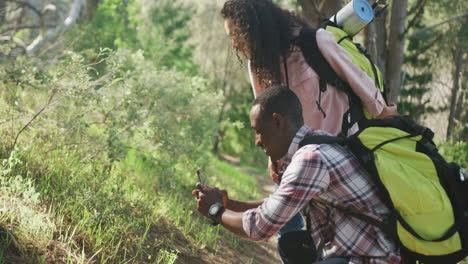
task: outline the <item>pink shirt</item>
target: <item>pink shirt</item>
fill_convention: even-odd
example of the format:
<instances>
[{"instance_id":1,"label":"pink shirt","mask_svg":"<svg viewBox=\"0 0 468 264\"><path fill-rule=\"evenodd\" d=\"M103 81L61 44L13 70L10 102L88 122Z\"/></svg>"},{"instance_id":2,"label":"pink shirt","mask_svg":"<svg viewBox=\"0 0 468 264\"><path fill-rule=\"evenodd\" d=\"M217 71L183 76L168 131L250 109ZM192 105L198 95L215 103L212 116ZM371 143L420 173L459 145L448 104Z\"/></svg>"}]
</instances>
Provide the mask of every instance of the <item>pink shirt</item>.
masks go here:
<instances>
[{"instance_id":1,"label":"pink shirt","mask_svg":"<svg viewBox=\"0 0 468 264\"><path fill-rule=\"evenodd\" d=\"M335 87L327 84L327 90L321 94L321 107L327 115L324 119L322 112L318 109L317 104L319 93L319 77L315 71L308 65L299 48L297 52L292 52L287 59L287 63L289 82L289 86L295 93L298 97L302 105L305 124L311 128L317 130L323 130L335 135L341 131L342 119L344 113L349 109L349 105L347 95L343 92ZM318 46L322 54L341 79L349 84L354 92L358 95L367 111L374 116L378 116L382 112L384 105L384 101L379 91L376 87L373 80L362 70L352 63L351 58L337 43L332 33L319 29L316 36ZM249 62L249 68L250 78L255 97L266 89L259 82L256 75L251 71ZM286 85L284 71L284 67L281 67L283 78L283 85Z\"/></svg>"}]
</instances>

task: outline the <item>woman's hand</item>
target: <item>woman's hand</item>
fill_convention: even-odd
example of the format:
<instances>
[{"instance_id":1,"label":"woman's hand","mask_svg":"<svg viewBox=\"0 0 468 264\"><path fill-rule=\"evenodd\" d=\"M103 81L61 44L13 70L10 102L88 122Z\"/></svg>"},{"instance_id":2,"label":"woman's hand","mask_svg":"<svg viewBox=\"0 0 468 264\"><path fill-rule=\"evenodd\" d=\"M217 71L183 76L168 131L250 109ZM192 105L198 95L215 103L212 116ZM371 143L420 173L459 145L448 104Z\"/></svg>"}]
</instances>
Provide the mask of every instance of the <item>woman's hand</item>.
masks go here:
<instances>
[{"instance_id":1,"label":"woman's hand","mask_svg":"<svg viewBox=\"0 0 468 264\"><path fill-rule=\"evenodd\" d=\"M384 105L383 109L378 118L382 118L381 119L390 117L394 116L398 114L397 110L397 106L394 104L390 104L387 106L388 105Z\"/></svg>"}]
</instances>

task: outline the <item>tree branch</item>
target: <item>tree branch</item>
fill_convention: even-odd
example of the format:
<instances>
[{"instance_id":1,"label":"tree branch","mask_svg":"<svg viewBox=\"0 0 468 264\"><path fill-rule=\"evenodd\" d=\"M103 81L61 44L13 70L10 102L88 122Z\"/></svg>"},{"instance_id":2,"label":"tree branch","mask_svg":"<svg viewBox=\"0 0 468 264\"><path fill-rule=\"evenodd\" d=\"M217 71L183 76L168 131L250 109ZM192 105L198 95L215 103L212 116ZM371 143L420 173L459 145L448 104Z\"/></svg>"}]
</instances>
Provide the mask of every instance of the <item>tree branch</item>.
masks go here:
<instances>
[{"instance_id":1,"label":"tree branch","mask_svg":"<svg viewBox=\"0 0 468 264\"><path fill-rule=\"evenodd\" d=\"M60 26L54 29L49 29L46 33L42 33L38 35L31 44L27 47L26 52L29 54L33 53L43 45L46 40L52 39L56 37L60 33L68 30L76 21L84 4L84 0L74 0L70 9L68 15ZM17 0L12 0L15 1Z\"/></svg>"},{"instance_id":2,"label":"tree branch","mask_svg":"<svg viewBox=\"0 0 468 264\"><path fill-rule=\"evenodd\" d=\"M25 29L34 29L41 28L41 26L39 25L26 25L22 26L11 27L4 29L0 32L0 36L1 35L10 31L15 31L15 33L20 30ZM58 25L54 25L48 24L49 25L44 25L44 27L51 28L55 27Z\"/></svg>"},{"instance_id":3,"label":"tree branch","mask_svg":"<svg viewBox=\"0 0 468 264\"><path fill-rule=\"evenodd\" d=\"M25 42L22 40L16 37L8 36L0 36L0 42L7 41L12 41L16 43L16 44L20 46L24 49L26 49L27 46Z\"/></svg>"},{"instance_id":4,"label":"tree branch","mask_svg":"<svg viewBox=\"0 0 468 264\"><path fill-rule=\"evenodd\" d=\"M56 90L54 90L51 95L47 101L46 105L39 110L20 130L17 134L13 143L10 149L10 152L13 151L16 145L20 135L30 126L35 119L47 109L54 97L56 93Z\"/></svg>"},{"instance_id":5,"label":"tree branch","mask_svg":"<svg viewBox=\"0 0 468 264\"><path fill-rule=\"evenodd\" d=\"M421 0L416 8L412 8L415 9L415 10L409 12L408 15L409 15L415 11L416 9L417 10L416 13L412 19L408 24L403 34L404 35L406 35L410 28L413 27L416 21L420 16L422 12L424 4L425 4L427 0Z\"/></svg>"},{"instance_id":6,"label":"tree branch","mask_svg":"<svg viewBox=\"0 0 468 264\"><path fill-rule=\"evenodd\" d=\"M419 0L417 4L415 5L408 11L407 16L409 16L413 14L413 13L417 11L419 12L419 11L426 2L428 0Z\"/></svg>"},{"instance_id":7,"label":"tree branch","mask_svg":"<svg viewBox=\"0 0 468 264\"><path fill-rule=\"evenodd\" d=\"M438 41L442 38L442 35L440 34L433 40L428 44L422 48L416 53L405 59L405 62L410 61L414 59L420 55L425 52L429 49Z\"/></svg>"},{"instance_id":8,"label":"tree branch","mask_svg":"<svg viewBox=\"0 0 468 264\"><path fill-rule=\"evenodd\" d=\"M113 70L108 73L104 75L98 79L89 84L90 87L94 87L101 84L107 79L112 76L112 75L118 71L119 70L115 69Z\"/></svg>"},{"instance_id":9,"label":"tree branch","mask_svg":"<svg viewBox=\"0 0 468 264\"><path fill-rule=\"evenodd\" d=\"M410 35L406 36L407 39L412 38L424 32L432 29L443 24L453 21L458 19L463 18L468 16L468 12L466 12L462 14L445 20L435 24L422 29Z\"/></svg>"},{"instance_id":10,"label":"tree branch","mask_svg":"<svg viewBox=\"0 0 468 264\"><path fill-rule=\"evenodd\" d=\"M34 6L27 2L18 0L3 0L3 1L16 3L22 6L24 6L30 9L34 12L39 16L41 17L43 13Z\"/></svg>"}]
</instances>

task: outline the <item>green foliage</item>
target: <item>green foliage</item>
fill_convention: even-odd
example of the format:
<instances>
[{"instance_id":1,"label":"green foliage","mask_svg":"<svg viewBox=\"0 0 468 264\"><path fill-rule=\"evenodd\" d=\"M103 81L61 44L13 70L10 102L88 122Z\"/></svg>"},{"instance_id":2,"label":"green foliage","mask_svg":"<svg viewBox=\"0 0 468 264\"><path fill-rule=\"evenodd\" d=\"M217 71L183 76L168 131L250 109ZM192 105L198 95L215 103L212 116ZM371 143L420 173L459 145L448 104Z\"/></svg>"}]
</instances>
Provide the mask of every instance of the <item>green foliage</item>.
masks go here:
<instances>
[{"instance_id":1,"label":"green foliage","mask_svg":"<svg viewBox=\"0 0 468 264\"><path fill-rule=\"evenodd\" d=\"M186 43L190 35L188 24L194 10L179 1L164 0L156 2L145 0L134 0L129 2L118 0L105 0L100 3L92 21L80 25L67 34L73 41L73 47L75 51L82 52L87 55L87 59L93 61L98 57L96 53L99 49L108 48L113 50L124 49L135 51L142 50L146 58L158 63L153 66L160 68L164 67L173 68L195 75L197 71L195 64L191 61L193 47ZM141 6L146 6L142 10Z\"/></svg>"},{"instance_id":2,"label":"green foliage","mask_svg":"<svg viewBox=\"0 0 468 264\"><path fill-rule=\"evenodd\" d=\"M119 47L116 52L102 48L97 54L99 62L89 63L87 53L66 51L52 64L47 59L18 57L0 67L1 88L0 113L4 118L0 124L0 134L4 142L0 157L4 157L0 186L7 197L19 197L12 201L12 210L2 219L3 223L12 223L13 231L37 240L32 246L38 250L37 261L46 257L41 241L55 241L70 254L64 257L63 262L84 263L92 260L101 263L135 262L145 260L167 263L176 259L177 245L170 243L171 237L166 238L164 244L150 233L165 219L169 219L177 228L173 233L181 232L187 239L188 249L208 247L216 249L220 235L235 244L237 240L219 228L215 230L194 212L194 203L190 191L196 181L194 171L203 167L210 182L229 188L231 196L238 199L258 199L258 184L249 176L237 172L224 163L215 160L210 152L218 127L217 120L224 96L212 88L212 83L207 79L160 66L143 50L136 50ZM47 213L42 209L43 203L51 207Z\"/></svg>"},{"instance_id":3,"label":"green foliage","mask_svg":"<svg viewBox=\"0 0 468 264\"><path fill-rule=\"evenodd\" d=\"M76 40L73 43L73 47L75 51L80 51L90 49L94 51L98 50L101 48L108 48L113 49L131 47L137 42L137 30L135 26L131 24L129 13L128 11L129 7L124 1L116 0L104 0L100 2L92 21L83 23L70 31L69 36ZM135 1L130 1L130 5L134 5Z\"/></svg>"},{"instance_id":4,"label":"green foliage","mask_svg":"<svg viewBox=\"0 0 468 264\"><path fill-rule=\"evenodd\" d=\"M162 249L161 249L157 258L156 261L157 264L173 264L177 258L177 252L173 251L169 251Z\"/></svg>"},{"instance_id":5,"label":"green foliage","mask_svg":"<svg viewBox=\"0 0 468 264\"><path fill-rule=\"evenodd\" d=\"M241 87L242 89L238 91L234 90L229 95L228 101L230 103L225 115L225 119L221 124L221 128L223 132L222 139L220 146L219 151L240 157L241 164L251 165L259 167L266 167L267 161L267 157L261 149L255 146L255 135L250 125L249 115L253 100L253 95L249 91L251 87Z\"/></svg>"},{"instance_id":6,"label":"green foliage","mask_svg":"<svg viewBox=\"0 0 468 264\"><path fill-rule=\"evenodd\" d=\"M427 96L430 90L430 85L433 80L433 76L429 57L425 53L426 50L434 45L428 45L428 44L439 40L441 36L431 34L430 32L419 34L417 38L409 38L407 46L407 52L405 55L405 60L408 66L408 70L404 72L404 85L401 90L400 99L398 103L399 112L410 116L416 120L420 120L425 115L442 110L431 107L430 100ZM414 25L414 30L418 30L424 28L425 26L422 21L423 16L418 16ZM424 8L422 12L424 14Z\"/></svg>"},{"instance_id":7,"label":"green foliage","mask_svg":"<svg viewBox=\"0 0 468 264\"><path fill-rule=\"evenodd\" d=\"M468 143L464 141L458 141L460 142L448 143L448 142L440 145L439 147L441 153L447 161L451 162L455 162L461 165L463 168L468 169Z\"/></svg>"},{"instance_id":8,"label":"green foliage","mask_svg":"<svg viewBox=\"0 0 468 264\"><path fill-rule=\"evenodd\" d=\"M186 71L192 74L196 73L196 65L191 61L193 46L185 44L189 38L191 33L188 28L188 24L194 12L194 9L182 2L164 0L157 3L152 3L144 12L138 20L138 25L139 31L138 37L142 47L144 47L147 56L154 61L158 61L158 65L170 67L174 67L180 70ZM149 21L152 23L147 23Z\"/></svg>"},{"instance_id":9,"label":"green foliage","mask_svg":"<svg viewBox=\"0 0 468 264\"><path fill-rule=\"evenodd\" d=\"M196 180L194 171L200 167L204 170L209 182L229 189L229 195L235 199L259 199L258 185L253 178L214 158L210 152L220 126L226 127L227 138L233 139L226 148L238 153L249 152L254 146L248 120L251 96L244 92L228 118L247 121L246 126L226 122L219 124L218 118L225 95L213 88L215 82L197 74L197 68L191 59L193 47L187 44L191 34L188 25L194 10L182 1L158 1L140 0L130 1L102 0L91 22L80 24L67 33L66 44L50 50L45 49L38 57L0 57L0 135L3 141L0 150L0 197L5 209L0 216L0 233L7 226L12 238L17 236L22 256L28 256L31 263L140 263L144 262L173 263L181 252L180 239L183 238L184 250L193 252L206 247L212 252L217 251L219 238L234 246L239 240L221 228L213 228L196 211L191 191ZM13 48L8 45L1 45L0 54L13 54ZM9 259L11 251L0 251L0 262ZM244 155L255 162L255 156Z\"/></svg>"}]
</instances>

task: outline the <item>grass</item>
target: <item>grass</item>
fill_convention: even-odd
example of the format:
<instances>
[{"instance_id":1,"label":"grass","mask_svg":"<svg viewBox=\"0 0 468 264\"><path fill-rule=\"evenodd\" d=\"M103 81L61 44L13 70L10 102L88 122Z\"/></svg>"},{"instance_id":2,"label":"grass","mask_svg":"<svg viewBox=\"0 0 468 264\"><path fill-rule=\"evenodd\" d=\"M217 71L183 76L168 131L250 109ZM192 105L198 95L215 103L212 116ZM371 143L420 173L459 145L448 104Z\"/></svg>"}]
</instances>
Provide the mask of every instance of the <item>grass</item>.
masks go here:
<instances>
[{"instance_id":1,"label":"grass","mask_svg":"<svg viewBox=\"0 0 468 264\"><path fill-rule=\"evenodd\" d=\"M4 206L0 214L0 225L11 235L3 237L0 258L5 264L16 258L25 258L24 263L87 263L91 262L104 263L173 263L182 249L186 251L181 253L196 255L202 249L207 248L217 253L219 239L228 241L234 248L239 240L220 227L213 228L196 212L194 200L190 193L197 179L194 171L175 170L176 173L164 173L160 167L154 165L154 160L130 150L126 158L115 164L111 170L104 171L100 163L80 163L78 157L71 155L48 154L40 156L40 145L37 149L19 150L15 151L2 162L0 181L1 185L0 200ZM223 188L228 188L230 196L236 199L259 199L259 187L254 178L238 171L226 162L211 157L205 171L208 183Z\"/></svg>"},{"instance_id":2,"label":"grass","mask_svg":"<svg viewBox=\"0 0 468 264\"><path fill-rule=\"evenodd\" d=\"M228 190L228 195L234 199L243 200L253 200L262 198L259 192L260 187L255 179L250 175L248 175L236 169L230 164L228 162L219 160L214 158L209 169L207 174L206 172L207 184L219 187Z\"/></svg>"}]
</instances>

